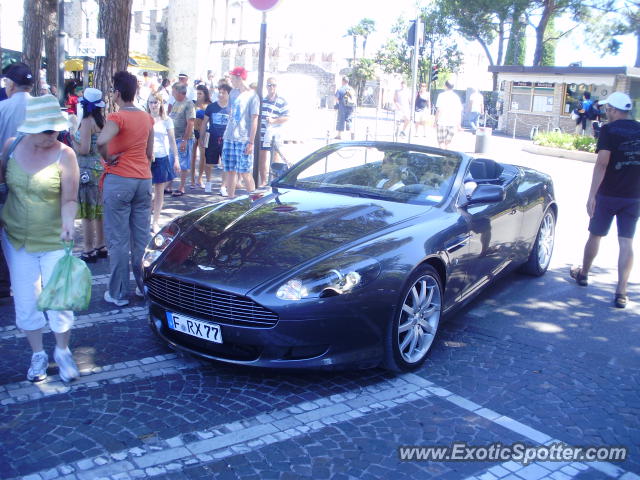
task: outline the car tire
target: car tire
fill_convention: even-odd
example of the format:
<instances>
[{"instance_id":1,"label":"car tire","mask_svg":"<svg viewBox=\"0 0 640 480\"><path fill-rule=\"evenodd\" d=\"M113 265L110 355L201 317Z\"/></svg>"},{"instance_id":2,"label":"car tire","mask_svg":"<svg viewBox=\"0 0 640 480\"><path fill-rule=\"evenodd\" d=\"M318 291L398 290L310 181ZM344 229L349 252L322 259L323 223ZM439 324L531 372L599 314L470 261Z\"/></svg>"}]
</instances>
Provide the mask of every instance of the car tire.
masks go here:
<instances>
[{"instance_id":1,"label":"car tire","mask_svg":"<svg viewBox=\"0 0 640 480\"><path fill-rule=\"evenodd\" d=\"M439 274L431 265L425 264L412 273L403 289L393 318L387 330L384 365L387 369L397 372L405 372L415 370L422 366L436 337L442 312L443 287Z\"/></svg>"},{"instance_id":2,"label":"car tire","mask_svg":"<svg viewBox=\"0 0 640 480\"><path fill-rule=\"evenodd\" d=\"M541 276L545 274L550 263L554 245L556 219L553 211L550 207L545 213L538 231L535 242L528 259L526 263L521 267L521 271L526 274L534 276Z\"/></svg>"}]
</instances>

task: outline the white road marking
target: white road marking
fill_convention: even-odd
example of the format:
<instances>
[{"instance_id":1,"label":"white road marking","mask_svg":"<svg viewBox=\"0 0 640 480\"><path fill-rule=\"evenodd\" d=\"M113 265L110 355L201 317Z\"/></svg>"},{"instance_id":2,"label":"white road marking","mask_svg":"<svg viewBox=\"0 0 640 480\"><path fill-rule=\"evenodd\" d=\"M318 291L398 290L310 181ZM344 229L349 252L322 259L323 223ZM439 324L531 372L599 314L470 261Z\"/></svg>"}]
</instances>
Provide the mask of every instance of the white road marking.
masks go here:
<instances>
[{"instance_id":1,"label":"white road marking","mask_svg":"<svg viewBox=\"0 0 640 480\"><path fill-rule=\"evenodd\" d=\"M104 312L93 313L82 315L76 315L74 320L73 329L90 327L97 324L116 323L120 323L140 319L146 319L148 315L148 306L137 306L135 307L122 307L112 310ZM0 327L0 340L14 338L24 338L25 334L14 325ZM48 325L43 330L45 333L50 331Z\"/></svg>"},{"instance_id":2,"label":"white road marking","mask_svg":"<svg viewBox=\"0 0 640 480\"><path fill-rule=\"evenodd\" d=\"M29 475L29 479L52 479L72 474L79 480L100 478L119 480L126 471L131 478L151 477L181 470L188 466L222 459L249 452L270 444L281 442L318 431L332 424L348 421L424 398L435 397L480 416L537 444L559 441L540 431L455 394L413 373L407 373L372 385L294 405L284 409L259 414L254 417L179 435L166 439L157 439L151 444L88 458ZM592 467L613 479L636 480L640 477L608 462L576 463L569 464L548 462L531 464L526 466L513 462L507 462L470 477L469 480L493 480L512 472L524 479L531 478L554 480L562 478L571 478ZM112 367L116 374L106 381L125 381L132 375L136 378L174 372L199 365L197 361L188 362L173 355L139 360L139 365L120 369ZM49 382L53 388L47 392L51 395L66 393L82 385L89 387L99 387L96 377L101 373L81 378L80 384L61 388L55 381ZM22 392L19 398L10 398L14 401L29 401L30 392ZM199 439L187 441L195 434Z\"/></svg>"}]
</instances>

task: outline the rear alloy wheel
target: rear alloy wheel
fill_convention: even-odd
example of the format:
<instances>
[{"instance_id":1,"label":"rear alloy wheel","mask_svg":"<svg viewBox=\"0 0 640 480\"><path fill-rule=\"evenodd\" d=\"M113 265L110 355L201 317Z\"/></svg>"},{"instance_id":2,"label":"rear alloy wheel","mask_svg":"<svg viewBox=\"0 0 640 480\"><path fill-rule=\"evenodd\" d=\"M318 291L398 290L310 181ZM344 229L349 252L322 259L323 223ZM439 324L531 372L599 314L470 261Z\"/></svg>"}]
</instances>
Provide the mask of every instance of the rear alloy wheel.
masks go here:
<instances>
[{"instance_id":1,"label":"rear alloy wheel","mask_svg":"<svg viewBox=\"0 0 640 480\"><path fill-rule=\"evenodd\" d=\"M387 338L385 366L391 370L399 372L414 370L418 368L423 364L436 336L442 311L442 288L439 276L435 269L429 265L423 265L412 275L404 290L395 316L390 326Z\"/></svg>"},{"instance_id":2,"label":"rear alloy wheel","mask_svg":"<svg viewBox=\"0 0 640 480\"><path fill-rule=\"evenodd\" d=\"M541 276L547 271L553 251L555 236L555 213L549 208L545 214L542 221L533 247L528 260L522 267L522 271L527 274L535 276Z\"/></svg>"}]
</instances>

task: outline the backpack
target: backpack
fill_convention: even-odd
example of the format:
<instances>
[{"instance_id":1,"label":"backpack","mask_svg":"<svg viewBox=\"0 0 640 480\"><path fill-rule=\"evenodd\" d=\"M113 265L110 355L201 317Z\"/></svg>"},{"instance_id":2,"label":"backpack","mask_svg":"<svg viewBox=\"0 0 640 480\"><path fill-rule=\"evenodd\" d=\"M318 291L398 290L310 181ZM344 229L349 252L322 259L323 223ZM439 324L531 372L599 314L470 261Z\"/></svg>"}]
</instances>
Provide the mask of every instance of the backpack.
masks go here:
<instances>
[{"instance_id":1,"label":"backpack","mask_svg":"<svg viewBox=\"0 0 640 480\"><path fill-rule=\"evenodd\" d=\"M599 113L598 109L595 107L596 103L592 101L591 103L585 111L586 118L589 120L594 120L598 117Z\"/></svg>"},{"instance_id":2,"label":"backpack","mask_svg":"<svg viewBox=\"0 0 640 480\"><path fill-rule=\"evenodd\" d=\"M352 87L348 86L346 86L343 97L343 102L344 106L349 107L355 107L356 105L355 96L355 92Z\"/></svg>"}]
</instances>

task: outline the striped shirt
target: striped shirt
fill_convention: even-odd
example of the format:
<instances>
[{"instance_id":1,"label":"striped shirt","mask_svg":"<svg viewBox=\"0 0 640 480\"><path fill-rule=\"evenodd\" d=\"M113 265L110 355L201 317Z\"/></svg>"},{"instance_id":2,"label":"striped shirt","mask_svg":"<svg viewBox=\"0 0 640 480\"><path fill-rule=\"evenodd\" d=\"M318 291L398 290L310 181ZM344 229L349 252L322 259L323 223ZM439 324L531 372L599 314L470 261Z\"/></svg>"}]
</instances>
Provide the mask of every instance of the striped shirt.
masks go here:
<instances>
[{"instance_id":1,"label":"striped shirt","mask_svg":"<svg viewBox=\"0 0 640 480\"><path fill-rule=\"evenodd\" d=\"M272 136L277 135L277 131L283 124L273 124L269 126L268 131L269 139L266 138L267 132L266 118L276 118L287 117L289 113L287 101L283 98L277 95L273 100L272 100L267 97L263 98L262 105L261 137L263 142L267 141L267 144L269 144Z\"/></svg>"}]
</instances>

